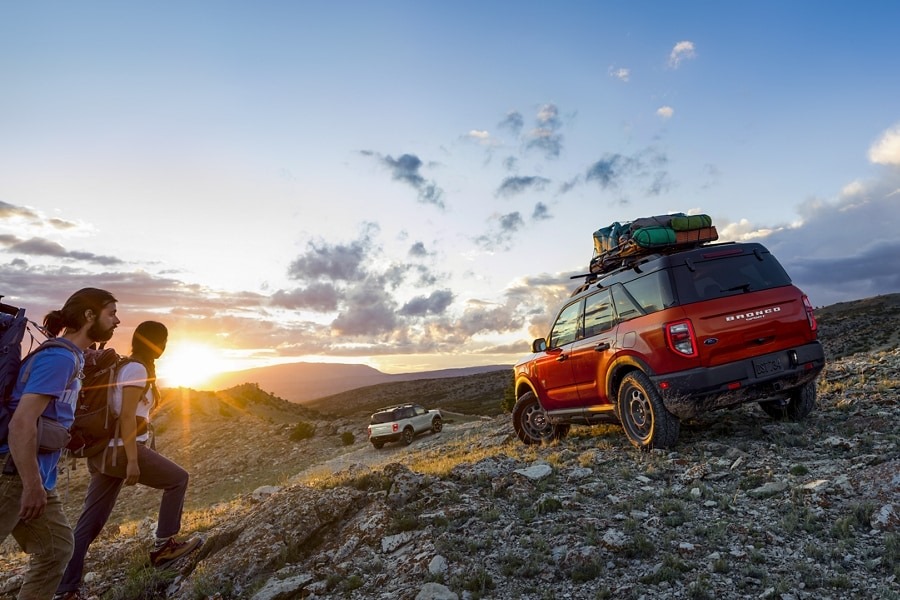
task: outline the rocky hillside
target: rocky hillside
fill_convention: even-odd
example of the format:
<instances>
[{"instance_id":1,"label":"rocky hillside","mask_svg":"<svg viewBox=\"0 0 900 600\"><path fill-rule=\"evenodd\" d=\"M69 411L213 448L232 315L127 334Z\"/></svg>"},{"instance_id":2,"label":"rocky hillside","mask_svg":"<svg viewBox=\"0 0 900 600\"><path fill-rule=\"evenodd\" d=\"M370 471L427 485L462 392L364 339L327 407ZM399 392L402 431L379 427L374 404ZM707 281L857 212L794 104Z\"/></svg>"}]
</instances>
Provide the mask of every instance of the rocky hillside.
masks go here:
<instances>
[{"instance_id":1,"label":"rocky hillside","mask_svg":"<svg viewBox=\"0 0 900 600\"><path fill-rule=\"evenodd\" d=\"M193 473L184 532L200 532L205 546L174 569L159 571L146 568L146 546L152 535L158 493L135 488L124 490L112 522L88 555L85 593L95 598L354 598L446 599L453 598L717 598L900 598L900 430L900 347L882 341L886 307L875 309L819 310L822 336L831 357L848 353L847 338L869 340L877 346L831 359L819 381L819 408L804 423L772 422L755 405L716 413L685 423L675 451L641 453L630 446L618 426L576 427L563 441L547 447L524 447L513 436L508 415L469 419L452 415L442 433L422 435L409 446L390 445L377 452L364 441L364 421L353 417L324 421L317 413L296 414L259 390L197 397L184 390L170 400L159 430L159 447ZM13 597L27 559L8 540L0 554L0 594ZM77 515L83 468L71 473L67 510ZM297 421L318 425L314 438L297 439ZM356 440L345 447L341 435L350 432Z\"/></svg>"},{"instance_id":2,"label":"rocky hillside","mask_svg":"<svg viewBox=\"0 0 900 600\"><path fill-rule=\"evenodd\" d=\"M821 332L820 336L829 358L839 358L861 352L869 352L900 347L900 292L849 302L835 304L827 307L816 309L815 313L819 322Z\"/></svg>"}]
</instances>

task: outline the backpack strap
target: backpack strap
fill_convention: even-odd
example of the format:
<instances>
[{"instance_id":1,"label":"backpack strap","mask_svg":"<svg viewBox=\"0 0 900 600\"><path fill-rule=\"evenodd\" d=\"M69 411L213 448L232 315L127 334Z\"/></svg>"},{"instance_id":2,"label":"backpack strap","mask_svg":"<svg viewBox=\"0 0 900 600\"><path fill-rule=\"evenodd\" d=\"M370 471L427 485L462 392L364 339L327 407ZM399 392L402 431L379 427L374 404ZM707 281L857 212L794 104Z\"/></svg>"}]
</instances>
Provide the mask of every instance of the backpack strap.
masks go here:
<instances>
[{"instance_id":1,"label":"backpack strap","mask_svg":"<svg viewBox=\"0 0 900 600\"><path fill-rule=\"evenodd\" d=\"M66 390L78 376L81 369L78 368L79 362L78 357L71 346L54 338L45 341L34 350L29 353L22 361L22 367L19 374L19 383L25 383L29 378L34 357L41 351L47 349L55 347L65 348L71 352L75 362L76 367L71 377L67 383Z\"/></svg>"}]
</instances>

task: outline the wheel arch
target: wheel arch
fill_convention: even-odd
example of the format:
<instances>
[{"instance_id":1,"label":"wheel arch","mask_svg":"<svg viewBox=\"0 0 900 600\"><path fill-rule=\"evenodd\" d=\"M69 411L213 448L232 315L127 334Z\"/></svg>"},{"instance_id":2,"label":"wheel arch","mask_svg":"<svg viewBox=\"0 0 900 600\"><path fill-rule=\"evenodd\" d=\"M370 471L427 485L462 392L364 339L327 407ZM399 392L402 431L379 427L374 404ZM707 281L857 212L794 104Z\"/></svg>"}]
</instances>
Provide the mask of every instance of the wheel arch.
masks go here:
<instances>
[{"instance_id":1,"label":"wheel arch","mask_svg":"<svg viewBox=\"0 0 900 600\"><path fill-rule=\"evenodd\" d=\"M631 355L625 355L616 358L610 367L607 372L606 391L608 399L615 405L617 401L618 391L622 381L629 373L636 371L640 371L652 378L653 371L646 362L638 357Z\"/></svg>"},{"instance_id":2,"label":"wheel arch","mask_svg":"<svg viewBox=\"0 0 900 600\"><path fill-rule=\"evenodd\" d=\"M537 399L539 404L541 404L541 399L534 386L528 378L524 377L517 377L515 384L515 396L516 400L520 399L525 394L529 392L533 393Z\"/></svg>"}]
</instances>

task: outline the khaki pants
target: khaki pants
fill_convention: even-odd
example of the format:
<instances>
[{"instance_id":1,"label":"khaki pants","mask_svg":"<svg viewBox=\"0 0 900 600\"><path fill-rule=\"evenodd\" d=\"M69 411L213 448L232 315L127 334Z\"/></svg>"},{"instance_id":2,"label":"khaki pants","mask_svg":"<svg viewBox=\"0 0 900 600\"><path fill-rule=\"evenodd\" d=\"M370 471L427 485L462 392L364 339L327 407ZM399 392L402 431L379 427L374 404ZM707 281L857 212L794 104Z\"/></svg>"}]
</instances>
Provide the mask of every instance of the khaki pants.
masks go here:
<instances>
[{"instance_id":1,"label":"khaki pants","mask_svg":"<svg viewBox=\"0 0 900 600\"><path fill-rule=\"evenodd\" d=\"M48 600L52 598L73 552L73 534L64 514L62 504L55 490L47 492L48 502L43 514L36 519L21 521L18 517L23 486L18 475L0 475L0 541L4 540L11 533L23 551L30 555L29 567L17 596L18 600ZM6 463L7 454L0 454L0 464Z\"/></svg>"}]
</instances>

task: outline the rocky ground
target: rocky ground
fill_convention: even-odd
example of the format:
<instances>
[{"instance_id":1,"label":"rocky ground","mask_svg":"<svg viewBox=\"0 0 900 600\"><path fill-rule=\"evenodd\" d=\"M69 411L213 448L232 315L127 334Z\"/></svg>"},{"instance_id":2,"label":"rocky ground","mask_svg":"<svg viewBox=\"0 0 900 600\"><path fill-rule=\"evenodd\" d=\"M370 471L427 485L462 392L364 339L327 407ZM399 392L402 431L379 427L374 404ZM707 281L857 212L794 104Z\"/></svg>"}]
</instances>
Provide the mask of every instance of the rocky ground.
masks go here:
<instances>
[{"instance_id":1,"label":"rocky ground","mask_svg":"<svg viewBox=\"0 0 900 600\"><path fill-rule=\"evenodd\" d=\"M629 446L619 427L574 428L568 438L550 447L524 447L514 438L508 417L448 425L441 434L420 436L410 447L389 446L382 452L356 447L351 454L305 468L293 478L261 487L235 501L190 513L186 525L206 537L205 545L176 571L147 570L142 546L152 533L152 520L135 521L105 534L90 551L85 592L96 598L398 598L402 599L479 598L694 598L900 598L900 431L900 349L844 357L829 364L819 383L819 408L804 423L772 422L755 405L718 413L684 424L675 450L642 453ZM24 567L24 555L9 551L2 556L0 590L11 596Z\"/></svg>"},{"instance_id":2,"label":"rocky ground","mask_svg":"<svg viewBox=\"0 0 900 600\"><path fill-rule=\"evenodd\" d=\"M884 315L898 312L879 302L877 314L852 321L843 312L824 322L823 341L830 359L818 385L818 409L803 423L773 422L753 404L684 423L675 449L642 453L631 447L618 426L575 427L567 438L549 447L526 447L515 439L508 415L491 418L450 418L442 433L419 436L409 447L390 445L377 452L364 441L364 424L350 419L321 424L313 440L291 441L289 424L250 417L241 401L189 403L170 415L160 433L160 446L193 474L184 531L205 537L203 548L174 568L158 571L147 567L146 549L153 533L158 493L138 488L125 489L112 521L88 554L84 593L90 598L125 599L180 598L328 599L583 599L900 598L900 349L895 342L897 327L885 326ZM0 598L14 598L28 559L9 540L0 547ZM69 472L67 512L77 518L86 472ZM861 333L879 349L853 353L846 340ZM357 442L343 447L338 434L353 431Z\"/></svg>"}]
</instances>

